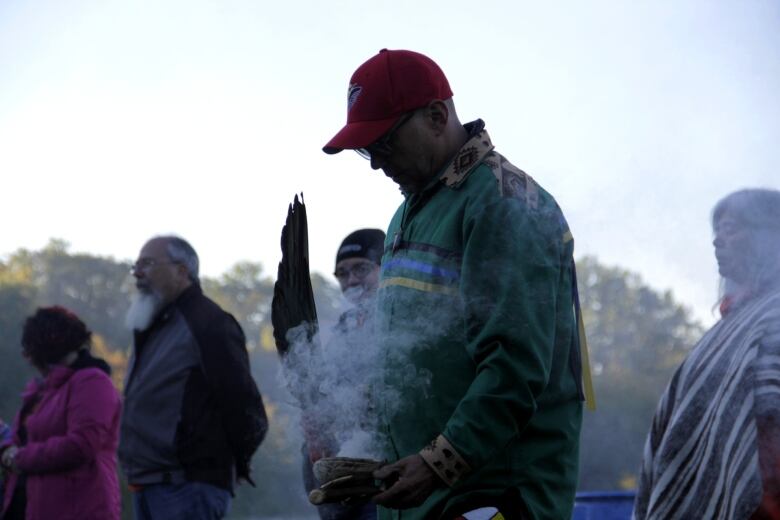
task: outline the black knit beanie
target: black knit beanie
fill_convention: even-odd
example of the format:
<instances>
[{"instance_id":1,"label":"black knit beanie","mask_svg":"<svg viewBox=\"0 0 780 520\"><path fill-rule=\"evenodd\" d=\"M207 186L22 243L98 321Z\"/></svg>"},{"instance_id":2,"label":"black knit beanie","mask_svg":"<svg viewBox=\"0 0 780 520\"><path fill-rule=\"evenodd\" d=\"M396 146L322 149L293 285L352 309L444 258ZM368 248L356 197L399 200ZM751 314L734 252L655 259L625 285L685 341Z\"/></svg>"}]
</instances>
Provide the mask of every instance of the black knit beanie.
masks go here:
<instances>
[{"instance_id":1,"label":"black knit beanie","mask_svg":"<svg viewBox=\"0 0 780 520\"><path fill-rule=\"evenodd\" d=\"M346 237L341 244L338 250L336 258L336 264L342 260L349 258L364 258L380 265L384 249L385 233L379 229L360 229L353 232Z\"/></svg>"}]
</instances>

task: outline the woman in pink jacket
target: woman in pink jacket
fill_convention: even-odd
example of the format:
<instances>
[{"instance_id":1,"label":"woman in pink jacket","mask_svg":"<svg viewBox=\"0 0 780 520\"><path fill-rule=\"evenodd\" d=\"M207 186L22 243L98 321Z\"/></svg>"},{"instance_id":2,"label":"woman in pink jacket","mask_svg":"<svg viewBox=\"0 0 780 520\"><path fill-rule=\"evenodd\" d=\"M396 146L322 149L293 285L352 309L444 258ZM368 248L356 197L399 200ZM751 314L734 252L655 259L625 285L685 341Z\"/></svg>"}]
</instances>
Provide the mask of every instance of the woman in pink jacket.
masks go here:
<instances>
[{"instance_id":1,"label":"woman in pink jacket","mask_svg":"<svg viewBox=\"0 0 780 520\"><path fill-rule=\"evenodd\" d=\"M77 316L62 307L41 308L25 322L22 341L23 354L43 376L30 382L24 392L22 406L14 423L12 441L0 447L0 460L4 470L9 472L0 515L1 520L70 520L110 520L120 518L120 495L116 469L116 454L121 401L109 377L110 369L103 360L92 357L88 350L91 333Z\"/></svg>"}]
</instances>

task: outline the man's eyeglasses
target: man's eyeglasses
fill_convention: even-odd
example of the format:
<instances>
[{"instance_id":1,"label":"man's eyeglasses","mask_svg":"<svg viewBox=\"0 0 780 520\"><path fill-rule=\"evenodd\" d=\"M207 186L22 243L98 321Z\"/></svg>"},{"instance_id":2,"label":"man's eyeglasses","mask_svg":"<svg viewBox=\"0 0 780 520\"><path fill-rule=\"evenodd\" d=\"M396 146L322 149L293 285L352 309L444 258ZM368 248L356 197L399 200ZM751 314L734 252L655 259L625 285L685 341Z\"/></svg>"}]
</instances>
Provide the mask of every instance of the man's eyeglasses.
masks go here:
<instances>
[{"instance_id":1,"label":"man's eyeglasses","mask_svg":"<svg viewBox=\"0 0 780 520\"><path fill-rule=\"evenodd\" d=\"M130 266L130 273L139 272L144 272L153 267L158 265L177 264L181 262L171 261L157 260L153 258L142 258Z\"/></svg>"},{"instance_id":2,"label":"man's eyeglasses","mask_svg":"<svg viewBox=\"0 0 780 520\"><path fill-rule=\"evenodd\" d=\"M358 263L348 268L341 267L336 270L334 274L336 278L342 281L348 280L351 275L354 275L357 279L362 280L368 276L375 268L377 264L368 261L364 262Z\"/></svg>"},{"instance_id":3,"label":"man's eyeglasses","mask_svg":"<svg viewBox=\"0 0 780 520\"><path fill-rule=\"evenodd\" d=\"M355 149L356 153L365 159L371 160L372 156L388 157L393 154L393 149L390 143L395 133L414 116L414 111L403 114L392 128L381 137L373 143L364 148Z\"/></svg>"}]
</instances>

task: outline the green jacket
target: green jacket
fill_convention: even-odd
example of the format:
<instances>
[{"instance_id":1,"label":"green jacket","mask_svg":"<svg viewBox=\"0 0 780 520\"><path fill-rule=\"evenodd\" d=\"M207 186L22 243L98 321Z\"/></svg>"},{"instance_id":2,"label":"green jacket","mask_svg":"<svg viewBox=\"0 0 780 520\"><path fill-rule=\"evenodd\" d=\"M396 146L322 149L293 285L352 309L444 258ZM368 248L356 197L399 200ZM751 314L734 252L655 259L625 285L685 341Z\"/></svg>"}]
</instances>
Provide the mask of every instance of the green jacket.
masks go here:
<instances>
[{"instance_id":1,"label":"green jacket","mask_svg":"<svg viewBox=\"0 0 780 520\"><path fill-rule=\"evenodd\" d=\"M577 479L579 436L582 412L579 351L573 307L573 239L564 218L554 199L529 177L495 152L482 122L478 121L465 126L472 136L441 175L423 191L408 196L389 224L378 297L378 322L383 345L384 367L379 407L389 461L422 451L424 458L456 461L450 469L436 471L452 485L439 487L419 509L401 511L380 510L380 518L424 519L445 518L479 507L494 505L511 515L514 507L533 519L568 519L571 515Z\"/></svg>"}]
</instances>

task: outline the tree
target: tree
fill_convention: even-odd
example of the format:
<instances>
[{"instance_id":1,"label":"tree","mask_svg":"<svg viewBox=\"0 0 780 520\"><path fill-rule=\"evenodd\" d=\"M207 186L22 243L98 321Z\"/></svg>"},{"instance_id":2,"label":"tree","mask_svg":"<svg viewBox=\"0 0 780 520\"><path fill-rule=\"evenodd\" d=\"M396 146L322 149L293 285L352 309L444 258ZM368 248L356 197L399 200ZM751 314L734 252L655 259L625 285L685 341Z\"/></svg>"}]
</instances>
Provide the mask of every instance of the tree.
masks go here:
<instances>
[{"instance_id":1,"label":"tree","mask_svg":"<svg viewBox=\"0 0 780 520\"><path fill-rule=\"evenodd\" d=\"M31 255L33 274L32 283L38 288L37 305L61 305L70 309L82 318L87 325L100 333L107 343L114 348L126 348L130 345L131 335L124 325L124 317L129 307L134 281L130 275L130 263L117 261L109 257L101 257L85 254L69 254L67 242L52 239L44 249Z\"/></svg>"},{"instance_id":2,"label":"tree","mask_svg":"<svg viewBox=\"0 0 780 520\"><path fill-rule=\"evenodd\" d=\"M671 291L658 292L645 285L638 275L618 268L601 265L595 258L586 257L577 262L579 288L588 340L598 409L594 412L585 412L581 442L580 489L629 489L635 486L645 438L659 398L676 368L702 333L702 326L692 318L689 310L675 301Z\"/></svg>"},{"instance_id":3,"label":"tree","mask_svg":"<svg viewBox=\"0 0 780 520\"><path fill-rule=\"evenodd\" d=\"M21 401L21 392L27 380L32 376L33 372L29 365L21 355L21 340L22 324L25 317L31 313L34 307L33 300L35 292L32 286L22 281L15 281L11 276L6 265L0 263L0 329L2 333L0 339L0 418L6 422L11 423Z\"/></svg>"},{"instance_id":4,"label":"tree","mask_svg":"<svg viewBox=\"0 0 780 520\"><path fill-rule=\"evenodd\" d=\"M581 489L612 489L631 486L641 458L642 447L656 403L672 373L703 331L685 308L676 302L671 292L658 292L645 285L637 275L615 267L606 267L591 257L578 261L580 292L589 341L599 410L585 413L581 447ZM20 391L33 372L20 354L21 323L37 306L61 304L77 312L93 331L93 352L111 363L117 387L124 376L131 339L122 322L133 290L127 261L70 252L66 243L54 239L40 251L17 250L0 265L0 417L9 420L18 407ZM270 434L253 459L253 475L259 488L239 487L230 517L304 515L313 512L305 497L300 475L301 437L297 413L279 376L279 363L270 331L270 306L274 278L265 274L260 263L239 262L219 278L202 278L204 291L238 319L247 334L253 373L263 395L270 418ZM339 288L322 275L313 272L312 279L321 330L326 330L337 320L342 304ZM129 503L125 495L124 511L129 514Z\"/></svg>"}]
</instances>

